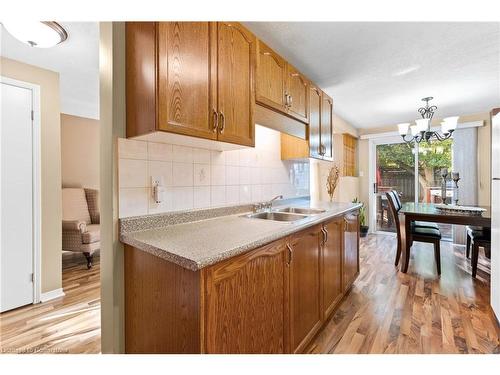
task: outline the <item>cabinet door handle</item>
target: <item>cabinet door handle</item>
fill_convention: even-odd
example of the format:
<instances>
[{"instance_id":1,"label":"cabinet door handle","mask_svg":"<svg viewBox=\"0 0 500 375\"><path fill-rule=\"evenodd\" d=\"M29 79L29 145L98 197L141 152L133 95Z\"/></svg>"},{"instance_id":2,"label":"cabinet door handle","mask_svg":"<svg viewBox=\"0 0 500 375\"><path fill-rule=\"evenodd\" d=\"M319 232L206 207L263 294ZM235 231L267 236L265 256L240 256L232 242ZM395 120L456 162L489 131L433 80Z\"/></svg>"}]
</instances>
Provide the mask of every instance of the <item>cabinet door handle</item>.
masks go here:
<instances>
[{"instance_id":1,"label":"cabinet door handle","mask_svg":"<svg viewBox=\"0 0 500 375\"><path fill-rule=\"evenodd\" d=\"M324 228L325 238L325 244L328 240L328 232L326 228Z\"/></svg>"},{"instance_id":2,"label":"cabinet door handle","mask_svg":"<svg viewBox=\"0 0 500 375\"><path fill-rule=\"evenodd\" d=\"M284 95L285 99L285 106L288 107L289 105L289 96L287 92L286 91Z\"/></svg>"},{"instance_id":3,"label":"cabinet door handle","mask_svg":"<svg viewBox=\"0 0 500 375\"><path fill-rule=\"evenodd\" d=\"M290 94L289 96L289 106L290 108L293 104L293 98Z\"/></svg>"},{"instance_id":4,"label":"cabinet door handle","mask_svg":"<svg viewBox=\"0 0 500 375\"><path fill-rule=\"evenodd\" d=\"M322 237L322 246L325 246L327 239L326 231L322 226L321 230L323 239Z\"/></svg>"},{"instance_id":5,"label":"cabinet door handle","mask_svg":"<svg viewBox=\"0 0 500 375\"><path fill-rule=\"evenodd\" d=\"M224 131L225 127L225 116L223 112L221 111L219 115L220 120L220 124L219 131L221 135Z\"/></svg>"},{"instance_id":6,"label":"cabinet door handle","mask_svg":"<svg viewBox=\"0 0 500 375\"><path fill-rule=\"evenodd\" d=\"M214 108L213 110L213 127L212 129L214 133L217 131L218 125L218 120L219 116L217 111Z\"/></svg>"},{"instance_id":7,"label":"cabinet door handle","mask_svg":"<svg viewBox=\"0 0 500 375\"><path fill-rule=\"evenodd\" d=\"M287 242L286 246L288 250L288 255L287 266L290 266L292 259L293 254L293 250L291 246Z\"/></svg>"}]
</instances>

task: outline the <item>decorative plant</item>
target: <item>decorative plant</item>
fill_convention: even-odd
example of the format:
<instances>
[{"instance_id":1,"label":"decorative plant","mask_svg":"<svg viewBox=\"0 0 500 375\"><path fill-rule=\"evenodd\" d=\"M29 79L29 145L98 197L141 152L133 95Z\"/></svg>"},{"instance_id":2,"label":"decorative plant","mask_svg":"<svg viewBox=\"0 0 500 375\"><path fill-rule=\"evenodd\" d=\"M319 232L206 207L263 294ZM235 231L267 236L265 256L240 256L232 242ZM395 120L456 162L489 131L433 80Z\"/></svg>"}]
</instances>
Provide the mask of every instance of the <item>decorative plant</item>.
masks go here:
<instances>
[{"instance_id":1,"label":"decorative plant","mask_svg":"<svg viewBox=\"0 0 500 375\"><path fill-rule=\"evenodd\" d=\"M353 199L352 203L361 203L362 205L359 210L360 226L362 227L366 226L366 221L365 208L364 203L358 200L357 196L355 199Z\"/></svg>"},{"instance_id":2,"label":"decorative plant","mask_svg":"<svg viewBox=\"0 0 500 375\"><path fill-rule=\"evenodd\" d=\"M327 179L327 191L330 197L330 201L334 200L333 199L333 196L338 183L338 180L340 175L340 171L336 164L330 170Z\"/></svg>"}]
</instances>

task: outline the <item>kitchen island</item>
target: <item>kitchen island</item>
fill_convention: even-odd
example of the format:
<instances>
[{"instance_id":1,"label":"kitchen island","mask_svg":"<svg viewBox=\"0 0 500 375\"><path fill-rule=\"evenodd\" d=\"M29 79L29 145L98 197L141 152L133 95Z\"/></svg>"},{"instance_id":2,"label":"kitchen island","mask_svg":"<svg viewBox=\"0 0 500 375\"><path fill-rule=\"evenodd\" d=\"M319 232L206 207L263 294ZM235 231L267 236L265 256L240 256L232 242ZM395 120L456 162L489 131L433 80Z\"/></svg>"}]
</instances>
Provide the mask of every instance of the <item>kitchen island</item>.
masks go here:
<instances>
[{"instance_id":1,"label":"kitchen island","mask_svg":"<svg viewBox=\"0 0 500 375\"><path fill-rule=\"evenodd\" d=\"M125 244L125 337L127 353L294 353L302 351L337 307L342 298L349 290L359 272L359 204L312 202L305 200L294 200L280 206L307 207L318 211L291 221L275 221L248 217L251 205L152 215L121 219L121 239ZM272 211L281 211L279 206Z\"/></svg>"}]
</instances>

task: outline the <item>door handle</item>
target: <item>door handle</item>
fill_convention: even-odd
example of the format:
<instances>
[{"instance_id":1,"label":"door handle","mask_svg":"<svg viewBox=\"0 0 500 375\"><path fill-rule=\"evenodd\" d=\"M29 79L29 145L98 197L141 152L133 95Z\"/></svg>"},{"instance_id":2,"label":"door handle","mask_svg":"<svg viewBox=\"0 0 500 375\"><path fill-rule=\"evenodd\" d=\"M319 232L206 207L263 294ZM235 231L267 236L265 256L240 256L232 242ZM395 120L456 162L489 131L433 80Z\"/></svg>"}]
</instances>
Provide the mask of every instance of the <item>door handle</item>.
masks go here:
<instances>
[{"instance_id":1,"label":"door handle","mask_svg":"<svg viewBox=\"0 0 500 375\"><path fill-rule=\"evenodd\" d=\"M495 177L491 179L497 181L500 180L500 177Z\"/></svg>"},{"instance_id":2,"label":"door handle","mask_svg":"<svg viewBox=\"0 0 500 375\"><path fill-rule=\"evenodd\" d=\"M290 245L290 244L287 243L286 246L288 250L288 257L287 266L290 266L292 259L293 254L293 250Z\"/></svg>"},{"instance_id":3,"label":"door handle","mask_svg":"<svg viewBox=\"0 0 500 375\"><path fill-rule=\"evenodd\" d=\"M378 185L377 183L373 183L373 185L374 193L377 194L378 192Z\"/></svg>"},{"instance_id":4,"label":"door handle","mask_svg":"<svg viewBox=\"0 0 500 375\"><path fill-rule=\"evenodd\" d=\"M223 112L221 111L219 115L220 121L220 126L219 131L221 135L224 131L225 127L225 116Z\"/></svg>"},{"instance_id":5,"label":"door handle","mask_svg":"<svg viewBox=\"0 0 500 375\"><path fill-rule=\"evenodd\" d=\"M214 108L213 110L213 129L212 129L214 133L217 131L218 125L218 120L219 116L217 111Z\"/></svg>"}]
</instances>

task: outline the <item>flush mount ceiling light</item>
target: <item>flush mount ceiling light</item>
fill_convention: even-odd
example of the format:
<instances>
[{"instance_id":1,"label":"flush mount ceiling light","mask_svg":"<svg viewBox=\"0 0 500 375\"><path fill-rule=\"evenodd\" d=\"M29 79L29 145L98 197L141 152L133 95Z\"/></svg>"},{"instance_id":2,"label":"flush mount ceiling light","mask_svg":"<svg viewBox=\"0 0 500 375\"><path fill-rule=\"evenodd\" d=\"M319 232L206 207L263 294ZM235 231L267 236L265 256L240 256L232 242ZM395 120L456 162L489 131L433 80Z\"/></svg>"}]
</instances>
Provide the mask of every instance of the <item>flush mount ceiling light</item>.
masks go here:
<instances>
[{"instance_id":1,"label":"flush mount ceiling light","mask_svg":"<svg viewBox=\"0 0 500 375\"><path fill-rule=\"evenodd\" d=\"M68 35L62 26L56 22L52 21L37 21L15 22L7 21L9 22L2 22L5 29L13 36L17 39L33 47L44 48L52 47L66 40Z\"/></svg>"},{"instance_id":2,"label":"flush mount ceiling light","mask_svg":"<svg viewBox=\"0 0 500 375\"><path fill-rule=\"evenodd\" d=\"M441 124L441 129L443 134L439 134L439 133L430 129L431 120L437 107L436 105L429 106L429 103L434 97L426 97L421 100L426 102L425 107L418 108L418 111L423 118L415 120L415 125L411 125L407 123L398 124L398 130L404 141L410 144L413 142L420 143L424 140L429 143L434 138L440 141L450 138L457 126L458 116L444 118Z\"/></svg>"}]
</instances>

